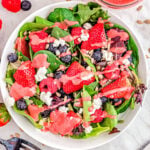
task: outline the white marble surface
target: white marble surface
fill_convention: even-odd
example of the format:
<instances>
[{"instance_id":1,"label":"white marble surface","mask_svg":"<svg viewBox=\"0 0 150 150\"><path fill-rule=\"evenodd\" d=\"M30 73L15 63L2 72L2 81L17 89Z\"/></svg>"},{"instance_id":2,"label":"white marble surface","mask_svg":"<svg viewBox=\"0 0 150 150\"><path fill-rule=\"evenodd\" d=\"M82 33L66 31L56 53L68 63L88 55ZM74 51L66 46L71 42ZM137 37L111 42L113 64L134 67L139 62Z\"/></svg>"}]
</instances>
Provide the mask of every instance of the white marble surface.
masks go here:
<instances>
[{"instance_id":1,"label":"white marble surface","mask_svg":"<svg viewBox=\"0 0 150 150\"><path fill-rule=\"evenodd\" d=\"M107 150L137 150L144 144L148 141L150 140L150 99L149 101L150 94L150 90L148 90L148 95L140 113L128 129L116 139L110 143L98 148L93 149L96 150L100 150L98 149ZM113 12L124 20L134 31L140 40L141 43L143 43L143 47L145 51L145 53L148 53L148 48L150 48L150 25L146 25L144 24L140 25L136 23L137 18L138 19L150 19L150 12L149 14L150 6L150 2L149 0L145 0L143 4L143 7L141 11L136 11L137 7L131 8L127 10L113 10ZM0 5L0 18L2 18L3 22L3 27L1 31L0 32L0 55L1 55L5 44L8 38L11 33L20 22L21 21L27 16L36 10L37 10L42 7L55 2L61 1L63 0L32 0L33 5L31 10L26 12L20 11L19 13L15 14L12 13L7 11ZM42 150L53 150L53 149L42 145L29 137L17 127L17 126L12 120L9 124L1 128L0 129L0 138L2 138L6 139L10 138L10 134L15 135L15 133L20 133L21 137L26 139L41 147ZM146 59L149 63L149 68L150 66L150 59ZM144 150L150 150L150 146L149 146ZM4 148L0 146L0 150L3 150ZM2 101L2 99L0 96L0 101Z\"/></svg>"}]
</instances>

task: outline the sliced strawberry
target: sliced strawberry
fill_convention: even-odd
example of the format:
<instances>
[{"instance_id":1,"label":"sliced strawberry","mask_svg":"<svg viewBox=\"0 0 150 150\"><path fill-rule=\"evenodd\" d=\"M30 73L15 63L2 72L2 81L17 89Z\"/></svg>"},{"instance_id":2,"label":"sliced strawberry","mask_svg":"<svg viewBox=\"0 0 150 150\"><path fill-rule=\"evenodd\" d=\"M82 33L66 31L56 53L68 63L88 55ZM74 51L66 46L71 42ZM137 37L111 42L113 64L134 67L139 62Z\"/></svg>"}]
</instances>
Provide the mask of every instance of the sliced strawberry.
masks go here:
<instances>
[{"instance_id":1,"label":"sliced strawberry","mask_svg":"<svg viewBox=\"0 0 150 150\"><path fill-rule=\"evenodd\" d=\"M10 96L14 98L16 101L20 99L21 98L25 97L26 96L30 97L34 96L36 92L36 87L38 86L34 85L35 86L28 88L30 87L24 87L16 82L11 86L10 92Z\"/></svg>"},{"instance_id":2,"label":"sliced strawberry","mask_svg":"<svg viewBox=\"0 0 150 150\"><path fill-rule=\"evenodd\" d=\"M2 0L1 3L3 7L12 12L16 12L15 13L19 11L21 8L21 0Z\"/></svg>"},{"instance_id":3,"label":"sliced strawberry","mask_svg":"<svg viewBox=\"0 0 150 150\"><path fill-rule=\"evenodd\" d=\"M0 103L0 127L4 126L5 125L9 122L11 118L4 104L2 103Z\"/></svg>"},{"instance_id":4,"label":"sliced strawberry","mask_svg":"<svg viewBox=\"0 0 150 150\"><path fill-rule=\"evenodd\" d=\"M38 119L40 112L43 112L45 110L44 107L39 107L36 105L30 105L32 104L28 105L28 111L30 116L36 121L38 121Z\"/></svg>"},{"instance_id":5,"label":"sliced strawberry","mask_svg":"<svg viewBox=\"0 0 150 150\"><path fill-rule=\"evenodd\" d=\"M0 18L0 31L2 28L2 20Z\"/></svg>"},{"instance_id":6,"label":"sliced strawberry","mask_svg":"<svg viewBox=\"0 0 150 150\"><path fill-rule=\"evenodd\" d=\"M118 79L112 83L103 88L101 91L103 95L109 98L115 99L116 98L125 98L127 94L131 93L134 89L134 87L132 87L128 78L126 77L122 77Z\"/></svg>"},{"instance_id":7,"label":"sliced strawberry","mask_svg":"<svg viewBox=\"0 0 150 150\"><path fill-rule=\"evenodd\" d=\"M112 39L113 38L120 37L120 41L126 41L130 38L129 37L128 33L122 30L116 29L111 29L107 32L107 36Z\"/></svg>"},{"instance_id":8,"label":"sliced strawberry","mask_svg":"<svg viewBox=\"0 0 150 150\"><path fill-rule=\"evenodd\" d=\"M82 42L78 40L78 37L79 39L82 33L81 31L84 29L81 27L76 27L71 30L71 34L74 39L74 43L76 44L80 44Z\"/></svg>"},{"instance_id":9,"label":"sliced strawberry","mask_svg":"<svg viewBox=\"0 0 150 150\"><path fill-rule=\"evenodd\" d=\"M95 79L91 72L86 70L86 69L77 62L73 62L68 69L66 73L67 77L68 76L66 80L64 77L63 88L64 92L68 94L76 91L81 89L83 86L84 85L88 85L93 82L94 82ZM89 78L83 80L81 76L83 76L83 74L86 78L86 76ZM88 77L89 76L90 74L90 77Z\"/></svg>"},{"instance_id":10,"label":"sliced strawberry","mask_svg":"<svg viewBox=\"0 0 150 150\"><path fill-rule=\"evenodd\" d=\"M113 80L118 78L120 74L120 69L119 71L118 65L117 65L113 63L114 64L111 64L105 67L107 68L104 69L104 72L107 72L105 73L104 74L107 79L112 79Z\"/></svg>"},{"instance_id":11,"label":"sliced strawberry","mask_svg":"<svg viewBox=\"0 0 150 150\"><path fill-rule=\"evenodd\" d=\"M18 37L16 40L15 45L15 49L19 51L20 52L22 52L22 54L29 58L30 58L29 51L29 47L27 42L26 39L25 41L26 37L20 38L22 37Z\"/></svg>"},{"instance_id":12,"label":"sliced strawberry","mask_svg":"<svg viewBox=\"0 0 150 150\"><path fill-rule=\"evenodd\" d=\"M72 135L72 130L77 127L77 126L81 124L82 120L81 119L77 114L72 111L71 111L68 113L63 112L57 110L53 111L50 115L50 120L51 120L49 128L50 131L55 134L61 134L62 136L67 135Z\"/></svg>"},{"instance_id":13,"label":"sliced strawberry","mask_svg":"<svg viewBox=\"0 0 150 150\"><path fill-rule=\"evenodd\" d=\"M56 92L60 86L60 85L59 81L54 79L50 77L45 79L44 79L40 82L39 87L41 92L48 92L52 93L52 94Z\"/></svg>"},{"instance_id":14,"label":"sliced strawberry","mask_svg":"<svg viewBox=\"0 0 150 150\"><path fill-rule=\"evenodd\" d=\"M90 31L89 32L89 37L87 41L82 42L81 49L83 49L90 50L99 48L103 47L106 43L106 38L105 34L104 25L103 23L99 23L95 25L94 25Z\"/></svg>"},{"instance_id":15,"label":"sliced strawberry","mask_svg":"<svg viewBox=\"0 0 150 150\"><path fill-rule=\"evenodd\" d=\"M118 41L111 44L111 46L110 51L114 53L121 54L125 52L126 50L126 49L125 45L123 41Z\"/></svg>"},{"instance_id":16,"label":"sliced strawberry","mask_svg":"<svg viewBox=\"0 0 150 150\"><path fill-rule=\"evenodd\" d=\"M25 61L27 62L23 62L19 68L17 70L14 75L14 77L17 83L23 86L24 87L33 87L35 84L35 79L34 74L35 76L35 70L32 66L32 62L30 61Z\"/></svg>"},{"instance_id":17,"label":"sliced strawberry","mask_svg":"<svg viewBox=\"0 0 150 150\"><path fill-rule=\"evenodd\" d=\"M42 30L42 31L31 32L29 36L30 41L30 45L34 53L35 52L42 50L46 50L45 49L47 43L45 39L48 37L48 33L47 33Z\"/></svg>"}]
</instances>

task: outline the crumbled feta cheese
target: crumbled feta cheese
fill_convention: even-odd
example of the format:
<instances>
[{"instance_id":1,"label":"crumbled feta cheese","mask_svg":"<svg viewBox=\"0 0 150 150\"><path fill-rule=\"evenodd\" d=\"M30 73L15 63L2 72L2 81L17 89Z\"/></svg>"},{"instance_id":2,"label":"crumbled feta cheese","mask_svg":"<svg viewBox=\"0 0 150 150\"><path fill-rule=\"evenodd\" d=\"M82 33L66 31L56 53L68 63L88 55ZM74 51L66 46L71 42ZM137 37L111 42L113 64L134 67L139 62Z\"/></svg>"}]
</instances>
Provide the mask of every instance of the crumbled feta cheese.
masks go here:
<instances>
[{"instance_id":1,"label":"crumbled feta cheese","mask_svg":"<svg viewBox=\"0 0 150 150\"><path fill-rule=\"evenodd\" d=\"M84 30L81 30L81 34L82 32L81 37L81 41L87 41L89 37L89 34L84 32Z\"/></svg>"},{"instance_id":2,"label":"crumbled feta cheese","mask_svg":"<svg viewBox=\"0 0 150 150\"><path fill-rule=\"evenodd\" d=\"M58 50L56 50L56 56L59 56L60 55L60 51Z\"/></svg>"},{"instance_id":3,"label":"crumbled feta cheese","mask_svg":"<svg viewBox=\"0 0 150 150\"><path fill-rule=\"evenodd\" d=\"M64 46L65 45L65 41L62 39L56 40L58 39L56 39L53 44L53 47L58 47L59 45Z\"/></svg>"},{"instance_id":4,"label":"crumbled feta cheese","mask_svg":"<svg viewBox=\"0 0 150 150\"><path fill-rule=\"evenodd\" d=\"M102 50L103 58L104 59L107 61L112 61L113 57L113 56L112 52L106 51L107 50Z\"/></svg>"},{"instance_id":5,"label":"crumbled feta cheese","mask_svg":"<svg viewBox=\"0 0 150 150\"><path fill-rule=\"evenodd\" d=\"M93 104L95 109L100 109L102 105L102 102L100 98L95 99L93 100Z\"/></svg>"},{"instance_id":6,"label":"crumbled feta cheese","mask_svg":"<svg viewBox=\"0 0 150 150\"><path fill-rule=\"evenodd\" d=\"M49 106L50 106L53 99L51 96L52 94L50 92L44 93L46 92L41 92L40 97L41 100Z\"/></svg>"},{"instance_id":7,"label":"crumbled feta cheese","mask_svg":"<svg viewBox=\"0 0 150 150\"><path fill-rule=\"evenodd\" d=\"M89 23L85 23L83 26L83 28L88 30L92 28L92 25Z\"/></svg>"},{"instance_id":8,"label":"crumbled feta cheese","mask_svg":"<svg viewBox=\"0 0 150 150\"><path fill-rule=\"evenodd\" d=\"M85 133L89 133L93 130L92 126L89 126L85 128Z\"/></svg>"},{"instance_id":9,"label":"crumbled feta cheese","mask_svg":"<svg viewBox=\"0 0 150 150\"><path fill-rule=\"evenodd\" d=\"M59 106L59 111L67 113L68 109L68 107L62 106L60 108Z\"/></svg>"},{"instance_id":10,"label":"crumbled feta cheese","mask_svg":"<svg viewBox=\"0 0 150 150\"><path fill-rule=\"evenodd\" d=\"M8 97L6 102L9 107L10 107L14 106L15 102L15 99L14 98L9 96L10 97Z\"/></svg>"},{"instance_id":11,"label":"crumbled feta cheese","mask_svg":"<svg viewBox=\"0 0 150 150\"><path fill-rule=\"evenodd\" d=\"M35 76L36 81L43 81L41 80L48 78L44 75L47 73L47 69L44 67L40 67L42 68L39 68Z\"/></svg>"},{"instance_id":12,"label":"crumbled feta cheese","mask_svg":"<svg viewBox=\"0 0 150 150\"><path fill-rule=\"evenodd\" d=\"M82 80L87 80L93 77L93 74L89 74L89 75L81 77Z\"/></svg>"},{"instance_id":13,"label":"crumbled feta cheese","mask_svg":"<svg viewBox=\"0 0 150 150\"><path fill-rule=\"evenodd\" d=\"M80 108L78 112L80 114L84 113L83 112L83 108Z\"/></svg>"},{"instance_id":14,"label":"crumbled feta cheese","mask_svg":"<svg viewBox=\"0 0 150 150\"><path fill-rule=\"evenodd\" d=\"M25 99L29 99L31 97L27 96L22 97Z\"/></svg>"},{"instance_id":15,"label":"crumbled feta cheese","mask_svg":"<svg viewBox=\"0 0 150 150\"><path fill-rule=\"evenodd\" d=\"M130 61L128 59L124 59L126 60L123 60L123 64L127 66L131 65L130 64Z\"/></svg>"},{"instance_id":16,"label":"crumbled feta cheese","mask_svg":"<svg viewBox=\"0 0 150 150\"><path fill-rule=\"evenodd\" d=\"M91 71L91 67L89 66L85 68L87 69L85 70Z\"/></svg>"}]
</instances>

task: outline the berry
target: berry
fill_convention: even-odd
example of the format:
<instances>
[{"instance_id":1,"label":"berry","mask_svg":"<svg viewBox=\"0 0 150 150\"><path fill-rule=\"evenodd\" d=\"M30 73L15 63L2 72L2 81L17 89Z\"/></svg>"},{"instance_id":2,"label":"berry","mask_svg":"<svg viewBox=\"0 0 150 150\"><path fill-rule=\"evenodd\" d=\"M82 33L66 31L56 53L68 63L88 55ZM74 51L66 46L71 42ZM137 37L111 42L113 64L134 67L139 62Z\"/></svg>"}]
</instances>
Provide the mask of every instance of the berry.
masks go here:
<instances>
[{"instance_id":1,"label":"berry","mask_svg":"<svg viewBox=\"0 0 150 150\"><path fill-rule=\"evenodd\" d=\"M81 65L85 67L85 69L88 65L83 59L81 62Z\"/></svg>"},{"instance_id":2,"label":"berry","mask_svg":"<svg viewBox=\"0 0 150 150\"><path fill-rule=\"evenodd\" d=\"M16 53L10 53L7 57L8 61L12 63L16 62L18 59L18 57Z\"/></svg>"},{"instance_id":3,"label":"berry","mask_svg":"<svg viewBox=\"0 0 150 150\"><path fill-rule=\"evenodd\" d=\"M64 73L64 72L60 70L61 71L56 71L54 75L54 78L57 79L61 78L61 77Z\"/></svg>"},{"instance_id":4,"label":"berry","mask_svg":"<svg viewBox=\"0 0 150 150\"><path fill-rule=\"evenodd\" d=\"M53 111L51 110L46 110L40 113L40 114L42 118L48 118L49 117L51 112Z\"/></svg>"},{"instance_id":5,"label":"berry","mask_svg":"<svg viewBox=\"0 0 150 150\"><path fill-rule=\"evenodd\" d=\"M57 49L57 48L53 46L53 43L49 43L49 46L47 50L52 51L50 52L55 53Z\"/></svg>"},{"instance_id":6,"label":"berry","mask_svg":"<svg viewBox=\"0 0 150 150\"><path fill-rule=\"evenodd\" d=\"M15 13L19 11L20 11L21 7L21 0L2 0L1 3L3 7L7 9L7 10Z\"/></svg>"},{"instance_id":7,"label":"berry","mask_svg":"<svg viewBox=\"0 0 150 150\"><path fill-rule=\"evenodd\" d=\"M104 28L104 24L102 23L97 23L99 24L95 24L91 29L89 32L89 37L87 41L83 41L81 46L81 50L82 49L90 50L100 48L104 46L105 46L106 40L105 32Z\"/></svg>"},{"instance_id":8,"label":"berry","mask_svg":"<svg viewBox=\"0 0 150 150\"><path fill-rule=\"evenodd\" d=\"M2 103L0 103L0 127L4 126L5 125L9 122L11 118L4 104Z\"/></svg>"},{"instance_id":9,"label":"berry","mask_svg":"<svg viewBox=\"0 0 150 150\"><path fill-rule=\"evenodd\" d=\"M66 45L62 45L64 46L60 45L58 49L60 52L61 53L66 52L68 48L68 46Z\"/></svg>"},{"instance_id":10,"label":"berry","mask_svg":"<svg viewBox=\"0 0 150 150\"><path fill-rule=\"evenodd\" d=\"M27 105L25 100L23 99L21 99L17 101L16 104L18 109L21 110L26 110L27 109Z\"/></svg>"},{"instance_id":11,"label":"berry","mask_svg":"<svg viewBox=\"0 0 150 150\"><path fill-rule=\"evenodd\" d=\"M2 28L2 20L0 18L0 31Z\"/></svg>"},{"instance_id":12,"label":"berry","mask_svg":"<svg viewBox=\"0 0 150 150\"><path fill-rule=\"evenodd\" d=\"M70 63L70 62L72 58L72 56L71 55L67 55L65 56L60 58L62 62L67 63L67 64Z\"/></svg>"},{"instance_id":13,"label":"berry","mask_svg":"<svg viewBox=\"0 0 150 150\"><path fill-rule=\"evenodd\" d=\"M114 99L110 99L113 105L117 106L123 103L124 99L125 98L116 98Z\"/></svg>"},{"instance_id":14,"label":"berry","mask_svg":"<svg viewBox=\"0 0 150 150\"><path fill-rule=\"evenodd\" d=\"M95 49L92 56L92 59L93 57L96 62L100 62L102 57L102 54L100 49Z\"/></svg>"},{"instance_id":15,"label":"berry","mask_svg":"<svg viewBox=\"0 0 150 150\"><path fill-rule=\"evenodd\" d=\"M100 98L103 104L107 102L108 100L108 98L104 96Z\"/></svg>"},{"instance_id":16,"label":"berry","mask_svg":"<svg viewBox=\"0 0 150 150\"><path fill-rule=\"evenodd\" d=\"M27 62L23 62L19 68L17 70L14 75L14 79L15 77L16 82L24 87L33 87L35 84L35 76L34 78L35 74L35 70L32 66L32 62L30 61L25 61Z\"/></svg>"},{"instance_id":17,"label":"berry","mask_svg":"<svg viewBox=\"0 0 150 150\"><path fill-rule=\"evenodd\" d=\"M83 80L79 77L72 79L74 80L69 80L65 83L63 83L63 89L65 93L69 94L76 91L80 90L83 86L84 85L88 85L93 82L94 82L95 79L94 76L91 77L86 80ZM82 73L83 76L84 73L88 75L88 74L92 72L88 71L82 66L77 62L76 61L72 63L68 69L66 73L67 76L72 77L77 75L81 73ZM75 85L74 83L77 79L78 83L78 84L76 83ZM79 81L80 79L80 83Z\"/></svg>"},{"instance_id":18,"label":"berry","mask_svg":"<svg viewBox=\"0 0 150 150\"><path fill-rule=\"evenodd\" d=\"M40 82L39 87L41 92L48 92L52 93L52 94L56 92L58 88L58 84L59 84L57 81L50 77L45 79L44 79Z\"/></svg>"},{"instance_id":19,"label":"berry","mask_svg":"<svg viewBox=\"0 0 150 150\"><path fill-rule=\"evenodd\" d=\"M32 6L30 1L26 0L23 0L21 3L21 9L25 11L28 11L31 7Z\"/></svg>"},{"instance_id":20,"label":"berry","mask_svg":"<svg viewBox=\"0 0 150 150\"><path fill-rule=\"evenodd\" d=\"M82 42L78 40L78 37L79 39L82 33L81 31L84 29L81 27L76 27L72 29L71 32L72 37L76 37L74 41L75 44L80 44Z\"/></svg>"}]
</instances>

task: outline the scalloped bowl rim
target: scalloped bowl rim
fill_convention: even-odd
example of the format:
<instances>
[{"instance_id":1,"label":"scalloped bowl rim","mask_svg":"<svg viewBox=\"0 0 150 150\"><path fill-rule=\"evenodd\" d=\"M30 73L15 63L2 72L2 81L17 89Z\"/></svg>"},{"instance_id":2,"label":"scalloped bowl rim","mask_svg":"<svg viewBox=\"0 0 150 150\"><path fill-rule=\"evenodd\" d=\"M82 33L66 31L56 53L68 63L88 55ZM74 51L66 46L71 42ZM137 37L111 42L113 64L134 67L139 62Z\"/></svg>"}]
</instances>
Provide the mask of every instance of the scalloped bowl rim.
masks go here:
<instances>
[{"instance_id":1,"label":"scalloped bowl rim","mask_svg":"<svg viewBox=\"0 0 150 150\"><path fill-rule=\"evenodd\" d=\"M34 17L38 15L43 17L47 15L48 15L49 12L53 10L53 8L64 7L71 7L79 3L83 3L85 2L77 1L74 1L70 2L61 2L53 4L51 4L36 11L23 20L16 28L11 35L8 40L6 44L2 55L0 71L1 72L0 76L0 80L1 90L2 96L7 108L13 119L19 127L23 130L31 137L41 143L51 147L56 148L68 150L75 149L88 149L103 145L111 141L117 137L127 129L127 128L135 118L141 109L141 108L138 104L136 107L133 111L129 110L120 117L125 118L125 122L124 124L120 124L118 125L121 130L121 132L116 134L109 135L105 133L97 137L93 137L88 139L80 139L80 140L63 137L49 133L42 132L32 126L32 124L23 117L15 113L12 108L10 108L7 102L8 92L7 87L6 89L6 84L4 81L5 74L6 72L6 68L8 63L7 59L7 55L11 52L20 27L26 22L31 21L33 21ZM148 66L146 60L144 56L144 51L143 51L140 43L135 35L125 23L120 19L112 13L109 10L109 12L116 22L117 23L121 24L126 27L133 36L139 48L140 58L139 68L143 69L142 73L140 73L140 76L143 82L147 85L148 81ZM147 91L144 96L144 98L145 98Z\"/></svg>"}]
</instances>

